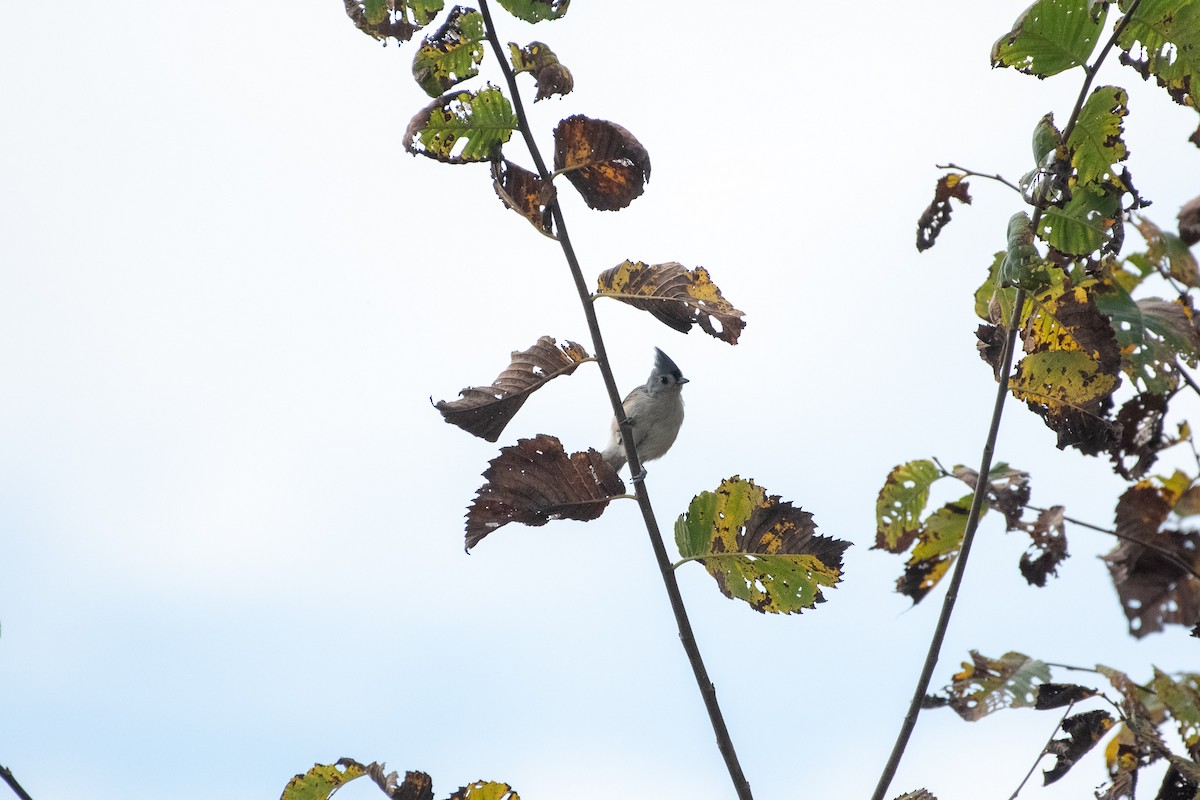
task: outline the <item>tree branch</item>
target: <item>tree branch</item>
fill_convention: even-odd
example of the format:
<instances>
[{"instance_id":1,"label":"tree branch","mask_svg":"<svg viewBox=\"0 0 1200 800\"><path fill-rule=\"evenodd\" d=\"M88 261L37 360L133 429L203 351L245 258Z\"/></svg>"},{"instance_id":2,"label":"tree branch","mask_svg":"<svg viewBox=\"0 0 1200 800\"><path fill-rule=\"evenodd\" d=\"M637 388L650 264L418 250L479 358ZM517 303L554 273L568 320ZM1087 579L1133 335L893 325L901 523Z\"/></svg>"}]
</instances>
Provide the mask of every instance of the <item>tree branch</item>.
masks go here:
<instances>
[{"instance_id":1,"label":"tree branch","mask_svg":"<svg viewBox=\"0 0 1200 800\"><path fill-rule=\"evenodd\" d=\"M0 776L21 800L32 800L32 798L17 781L10 770L6 767L0 765Z\"/></svg>"},{"instance_id":2,"label":"tree branch","mask_svg":"<svg viewBox=\"0 0 1200 800\"><path fill-rule=\"evenodd\" d=\"M702 659L643 479L635 484L636 498L641 510L652 549L675 617L681 640L706 707L722 755L739 800L752 800L752 794L739 762L716 696L716 692ZM642 470L634 444L634 436L623 409L622 400L613 375L589 289L569 237L560 205L556 195L547 203L557 230L557 237L567 263L585 315L597 363L624 442L631 475ZM522 135L541 179L549 185L553 178L539 151L524 109L515 77L495 31L487 0L480 0L488 41L504 74Z\"/></svg>"}]
</instances>

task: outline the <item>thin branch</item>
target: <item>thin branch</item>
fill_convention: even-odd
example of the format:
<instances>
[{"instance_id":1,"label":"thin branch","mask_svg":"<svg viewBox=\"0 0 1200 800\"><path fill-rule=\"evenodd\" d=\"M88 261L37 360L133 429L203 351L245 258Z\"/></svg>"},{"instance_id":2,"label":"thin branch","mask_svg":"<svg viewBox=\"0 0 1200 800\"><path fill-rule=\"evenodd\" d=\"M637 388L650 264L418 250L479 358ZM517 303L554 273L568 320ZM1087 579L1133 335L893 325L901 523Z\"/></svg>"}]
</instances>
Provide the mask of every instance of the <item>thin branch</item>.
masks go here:
<instances>
[{"instance_id":1,"label":"thin branch","mask_svg":"<svg viewBox=\"0 0 1200 800\"><path fill-rule=\"evenodd\" d=\"M637 497L655 558L675 617L681 640L703 699L722 755L739 800L752 800L751 790L739 762L716 696L716 692L702 659L643 479L634 484ZM631 475L641 470L633 436L611 368L590 293L568 233L561 207L556 195L548 205L555 223L559 243L565 257L585 315L599 369L624 442ZM549 184L552 178L532 133L516 81L494 27L487 0L481 0L480 7L489 43L504 74L522 135L541 179Z\"/></svg>"},{"instance_id":2,"label":"thin branch","mask_svg":"<svg viewBox=\"0 0 1200 800\"><path fill-rule=\"evenodd\" d=\"M1073 707L1074 703L1070 703L1067 707L1060 722L1056 726L1048 739L1047 743L1032 764L1028 772L1018 786L1010 796L1008 800L1015 800L1034 772L1041 760L1047 753L1050 743L1052 743L1056 734L1069 715Z\"/></svg>"},{"instance_id":3,"label":"thin branch","mask_svg":"<svg viewBox=\"0 0 1200 800\"><path fill-rule=\"evenodd\" d=\"M883 800L891 783L912 733L924 699L927 693L954 608L981 513L983 502L989 487L986 477L990 472L1004 405L1008 392L1008 380L1011 370L1020 315L1024 305L1025 290L1018 289L1002 355L1002 364L990 423L978 472L981 478L977 481L960 549L921 673L906 715L891 754L877 785L872 800Z\"/></svg>"},{"instance_id":4,"label":"thin branch","mask_svg":"<svg viewBox=\"0 0 1200 800\"><path fill-rule=\"evenodd\" d=\"M0 765L0 776L21 800L32 800L32 798L17 781L10 770L6 767Z\"/></svg>"},{"instance_id":5,"label":"thin branch","mask_svg":"<svg viewBox=\"0 0 1200 800\"><path fill-rule=\"evenodd\" d=\"M1021 188L1004 178L999 174L988 174L974 171L951 162L946 164L939 164L935 165L937 169L950 170L956 170L962 172L966 176L974 176L996 181L1021 194Z\"/></svg>"},{"instance_id":6,"label":"thin branch","mask_svg":"<svg viewBox=\"0 0 1200 800\"><path fill-rule=\"evenodd\" d=\"M1183 571L1200 580L1200 572L1193 566L1184 561L1167 549L1160 546L1156 543L1125 534L1063 515L1063 521L1098 532L1107 534L1119 539L1141 545L1153 551ZM1041 513L1046 510L1026 503L1026 508Z\"/></svg>"}]
</instances>

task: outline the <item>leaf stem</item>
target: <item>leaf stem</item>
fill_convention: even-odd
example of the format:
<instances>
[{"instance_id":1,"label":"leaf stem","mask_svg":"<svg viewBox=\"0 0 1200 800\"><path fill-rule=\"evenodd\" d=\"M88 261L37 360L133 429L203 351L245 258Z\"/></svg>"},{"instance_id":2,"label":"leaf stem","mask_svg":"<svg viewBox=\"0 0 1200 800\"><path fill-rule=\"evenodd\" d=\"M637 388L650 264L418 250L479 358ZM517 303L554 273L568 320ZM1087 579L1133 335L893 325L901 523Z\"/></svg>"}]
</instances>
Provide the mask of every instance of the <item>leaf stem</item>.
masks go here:
<instances>
[{"instance_id":1,"label":"leaf stem","mask_svg":"<svg viewBox=\"0 0 1200 800\"><path fill-rule=\"evenodd\" d=\"M680 637L705 705L722 755L739 800L752 800L751 790L739 762L712 684L701 656L643 479L634 486L653 552L676 620ZM554 219L559 243L567 263L585 315L599 369L624 442L631 474L637 474L642 468L633 444L634 439L611 368L590 293L568 233L560 204L556 195L547 205ZM509 65L495 30L487 0L480 0L480 10L485 22L486 36L505 77L523 138L541 179L549 184L552 178L535 140L520 97L515 75Z\"/></svg>"},{"instance_id":2,"label":"leaf stem","mask_svg":"<svg viewBox=\"0 0 1200 800\"><path fill-rule=\"evenodd\" d=\"M17 781L10 770L6 767L0 765L0 776L21 800L32 800L32 798Z\"/></svg>"},{"instance_id":3,"label":"leaf stem","mask_svg":"<svg viewBox=\"0 0 1200 800\"><path fill-rule=\"evenodd\" d=\"M935 165L937 169L948 170L956 170L963 173L967 176L979 177L996 181L1021 194L1021 188L1004 178L999 174L988 174L974 171L951 162L946 164L939 164Z\"/></svg>"},{"instance_id":4,"label":"leaf stem","mask_svg":"<svg viewBox=\"0 0 1200 800\"><path fill-rule=\"evenodd\" d=\"M1041 760L1046 754L1050 744L1072 710L1074 703L1070 703L1067 707L1060 721L1053 730L1043 749L1031 765L1029 770L1021 782L1010 796L1008 800L1016 800L1019 794L1031 777Z\"/></svg>"}]
</instances>

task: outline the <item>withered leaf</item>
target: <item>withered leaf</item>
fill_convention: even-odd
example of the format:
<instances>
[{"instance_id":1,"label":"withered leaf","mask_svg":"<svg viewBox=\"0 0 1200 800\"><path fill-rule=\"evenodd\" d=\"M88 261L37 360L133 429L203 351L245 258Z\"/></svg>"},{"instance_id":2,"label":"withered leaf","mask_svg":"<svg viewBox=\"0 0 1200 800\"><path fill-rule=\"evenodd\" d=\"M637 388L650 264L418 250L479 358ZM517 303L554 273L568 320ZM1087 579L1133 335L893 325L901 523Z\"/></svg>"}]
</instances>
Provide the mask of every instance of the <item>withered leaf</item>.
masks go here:
<instances>
[{"instance_id":1,"label":"withered leaf","mask_svg":"<svg viewBox=\"0 0 1200 800\"><path fill-rule=\"evenodd\" d=\"M429 96L436 97L448 91L454 86L477 75L484 53L485 28L482 15L477 11L461 6L455 6L441 27L434 33L426 37L414 57L412 69L414 79Z\"/></svg>"},{"instance_id":2,"label":"withered leaf","mask_svg":"<svg viewBox=\"0 0 1200 800\"><path fill-rule=\"evenodd\" d=\"M1136 226L1146 242L1147 248L1146 256L1150 263L1169 274L1173 278L1190 287L1200 286L1200 265L1184 241L1173 234L1162 230L1149 219L1138 215L1135 219Z\"/></svg>"},{"instance_id":3,"label":"withered leaf","mask_svg":"<svg viewBox=\"0 0 1200 800\"><path fill-rule=\"evenodd\" d=\"M952 210L950 199L955 199L966 204L971 204L971 199L968 193L969 185L962 174L950 173L939 179L936 186L934 199L922 214L918 222L916 247L920 252L932 247L942 229L949 223Z\"/></svg>"},{"instance_id":4,"label":"withered leaf","mask_svg":"<svg viewBox=\"0 0 1200 800\"><path fill-rule=\"evenodd\" d=\"M966 720L975 721L990 713L1005 707L1032 707L1036 702L1038 685L1049 681L1051 671L1045 663L1017 652L1008 652L996 660L971 650L971 663L963 662L963 671L953 676L949 692L951 707Z\"/></svg>"},{"instance_id":5,"label":"withered leaf","mask_svg":"<svg viewBox=\"0 0 1200 800\"><path fill-rule=\"evenodd\" d=\"M896 581L897 591L911 598L915 604L922 600L946 574L958 555L969 517L972 495L966 495L958 500L947 503L925 518L915 538L915 545L906 564L904 574ZM981 514L986 513L987 505L981 507Z\"/></svg>"},{"instance_id":6,"label":"withered leaf","mask_svg":"<svg viewBox=\"0 0 1200 800\"><path fill-rule=\"evenodd\" d=\"M1061 728L1067 734L1067 738L1053 740L1046 746L1045 753L1056 757L1056 762L1051 769L1044 771L1044 784L1049 785L1064 776L1075 763L1093 747L1114 724L1113 717L1103 710L1095 710L1069 717L1063 721Z\"/></svg>"},{"instance_id":7,"label":"withered leaf","mask_svg":"<svg viewBox=\"0 0 1200 800\"><path fill-rule=\"evenodd\" d=\"M1057 566L1068 557L1064 518L1064 507L1054 506L1041 512L1036 520L1031 523L1023 523L1020 527L1028 532L1032 540L1028 550L1020 558L1019 569L1029 584L1044 588L1048 575L1057 575Z\"/></svg>"},{"instance_id":8,"label":"withered leaf","mask_svg":"<svg viewBox=\"0 0 1200 800\"><path fill-rule=\"evenodd\" d=\"M1200 241L1200 197L1196 197L1186 203L1182 206L1178 215L1178 230L1180 239L1189 247Z\"/></svg>"},{"instance_id":9,"label":"withered leaf","mask_svg":"<svg viewBox=\"0 0 1200 800\"><path fill-rule=\"evenodd\" d=\"M381 15L369 12L367 7L375 4L361 0L344 0L345 11L357 28L366 34L384 42L389 38L393 39L398 43L410 40L429 20L414 25L405 15L395 16L384 7L385 13Z\"/></svg>"},{"instance_id":10,"label":"withered leaf","mask_svg":"<svg viewBox=\"0 0 1200 800\"><path fill-rule=\"evenodd\" d=\"M653 265L628 260L600 274L596 296L608 296L648 312L672 329L687 333L693 325L697 325L708 334L728 343L735 344L745 326L744 315L725 299L705 268L700 266L690 271L675 261Z\"/></svg>"},{"instance_id":11,"label":"withered leaf","mask_svg":"<svg viewBox=\"0 0 1200 800\"><path fill-rule=\"evenodd\" d=\"M926 789L921 788L910 792L906 792L894 799L897 800L937 800L936 796Z\"/></svg>"},{"instance_id":12,"label":"withered leaf","mask_svg":"<svg viewBox=\"0 0 1200 800\"><path fill-rule=\"evenodd\" d=\"M767 492L752 481L735 476L723 480L715 492L703 492L693 498L686 513L677 518L675 536L682 558L701 561L725 596L745 601L758 612L786 614L799 613L825 601L821 587L833 587L842 580L842 555L851 543L817 534L811 514Z\"/></svg>"},{"instance_id":13,"label":"withered leaf","mask_svg":"<svg viewBox=\"0 0 1200 800\"><path fill-rule=\"evenodd\" d=\"M1130 632L1137 638L1162 630L1165 624L1193 625L1200 621L1200 581L1192 572L1200 566L1200 533L1159 529L1171 510L1171 499L1166 492L1147 481L1142 481L1125 492L1118 502L1116 513L1116 532L1122 537L1120 543L1104 557L1129 622Z\"/></svg>"},{"instance_id":14,"label":"withered leaf","mask_svg":"<svg viewBox=\"0 0 1200 800\"><path fill-rule=\"evenodd\" d=\"M536 102L554 95L564 96L573 90L573 78L569 70L561 64L552 50L544 43L536 41L522 48L513 43L509 43L509 47L514 71L518 73L529 71L534 77L537 84Z\"/></svg>"},{"instance_id":15,"label":"withered leaf","mask_svg":"<svg viewBox=\"0 0 1200 800\"><path fill-rule=\"evenodd\" d=\"M1126 479L1135 480L1142 478L1157 459L1159 452L1169 446L1164 437L1164 423L1167 401L1163 395L1147 392L1137 395L1124 403L1116 418L1117 427L1120 433L1110 452L1115 470ZM1126 463L1126 459L1134 459L1131 465Z\"/></svg>"},{"instance_id":16,"label":"withered leaf","mask_svg":"<svg viewBox=\"0 0 1200 800\"><path fill-rule=\"evenodd\" d=\"M543 181L540 176L508 160L492 161L493 185L497 194L507 207L522 215L541 233L553 237L553 218L549 204L554 195L553 186Z\"/></svg>"},{"instance_id":17,"label":"withered leaf","mask_svg":"<svg viewBox=\"0 0 1200 800\"><path fill-rule=\"evenodd\" d=\"M989 472L986 494L989 506L1001 512L1005 518L1007 531L1014 531L1022 528L1021 518L1025 507L1029 502L1031 496L1030 477L1028 472L1013 468L1006 463L1002 462L993 466ZM954 476L965 483L974 491L978 481L978 471L958 464L950 471Z\"/></svg>"},{"instance_id":18,"label":"withered leaf","mask_svg":"<svg viewBox=\"0 0 1200 800\"><path fill-rule=\"evenodd\" d=\"M1200 792L1200 781L1186 775L1173 763L1168 768L1159 791L1154 800L1194 800Z\"/></svg>"},{"instance_id":19,"label":"withered leaf","mask_svg":"<svg viewBox=\"0 0 1200 800\"><path fill-rule=\"evenodd\" d=\"M1038 686L1037 697L1034 706L1036 710L1048 710L1070 705L1094 696L1098 693L1092 688L1076 684L1045 683Z\"/></svg>"},{"instance_id":20,"label":"withered leaf","mask_svg":"<svg viewBox=\"0 0 1200 800\"><path fill-rule=\"evenodd\" d=\"M418 771L407 771L403 781L400 781L397 771L385 772L386 766L380 763L372 763L366 767L367 774L379 787L387 797L393 800L433 800L432 779L428 774Z\"/></svg>"},{"instance_id":21,"label":"withered leaf","mask_svg":"<svg viewBox=\"0 0 1200 800\"><path fill-rule=\"evenodd\" d=\"M450 796L447 800L520 800L519 794L507 784L481 780L460 788Z\"/></svg>"},{"instance_id":22,"label":"withered leaf","mask_svg":"<svg viewBox=\"0 0 1200 800\"><path fill-rule=\"evenodd\" d=\"M466 549L470 549L496 529L512 521L539 527L554 519L593 520L601 515L613 496L625 493L625 485L599 452L593 449L568 455L557 438L542 434L532 439L522 439L514 446L504 447L483 475L488 482L481 487L466 516Z\"/></svg>"},{"instance_id":23,"label":"withered leaf","mask_svg":"<svg viewBox=\"0 0 1200 800\"><path fill-rule=\"evenodd\" d=\"M645 184L649 179L651 167L648 152L628 130L612 122L575 115L561 121L555 130L554 170L563 172L583 197L589 207L599 210L618 210L627 206L643 193Z\"/></svg>"},{"instance_id":24,"label":"withered leaf","mask_svg":"<svg viewBox=\"0 0 1200 800\"><path fill-rule=\"evenodd\" d=\"M569 341L559 346L553 337L543 336L527 351L512 351L510 364L488 387L469 387L460 391L462 398L451 401L440 401L434 404L446 421L488 441L495 442L508 424L531 394L556 377L572 374L579 364L590 357L582 345Z\"/></svg>"}]
</instances>

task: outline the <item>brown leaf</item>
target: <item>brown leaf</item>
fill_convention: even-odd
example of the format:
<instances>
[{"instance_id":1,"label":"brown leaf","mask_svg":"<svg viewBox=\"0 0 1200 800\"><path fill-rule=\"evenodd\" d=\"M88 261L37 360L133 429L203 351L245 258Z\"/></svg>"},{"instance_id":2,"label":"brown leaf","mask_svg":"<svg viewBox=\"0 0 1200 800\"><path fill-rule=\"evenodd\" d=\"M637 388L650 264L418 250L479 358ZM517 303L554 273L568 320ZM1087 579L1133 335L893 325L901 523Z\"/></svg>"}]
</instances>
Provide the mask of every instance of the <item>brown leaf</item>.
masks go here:
<instances>
[{"instance_id":1,"label":"brown leaf","mask_svg":"<svg viewBox=\"0 0 1200 800\"><path fill-rule=\"evenodd\" d=\"M1178 215L1178 230L1181 240L1189 247L1200 241L1200 197L1196 197L1186 203L1182 206Z\"/></svg>"},{"instance_id":2,"label":"brown leaf","mask_svg":"<svg viewBox=\"0 0 1200 800\"><path fill-rule=\"evenodd\" d=\"M1064 510L1063 506L1053 506L1040 513L1037 519L1031 523L1022 524L1022 528L1028 532L1032 540L1028 551L1021 556L1019 569L1029 584L1044 588L1048 575L1057 575L1057 567L1068 555L1065 535Z\"/></svg>"},{"instance_id":3,"label":"brown leaf","mask_svg":"<svg viewBox=\"0 0 1200 800\"><path fill-rule=\"evenodd\" d=\"M534 76L537 84L536 102L556 94L562 96L573 91L573 78L569 70L559 62L558 58L546 44L536 41L523 48L519 48L515 43L509 43L514 69L517 73L528 71Z\"/></svg>"},{"instance_id":4,"label":"brown leaf","mask_svg":"<svg viewBox=\"0 0 1200 800\"><path fill-rule=\"evenodd\" d=\"M725 299L705 268L698 267L690 271L675 261L653 265L628 260L600 274L596 295L612 297L649 313L671 328L686 333L694 325L699 325L707 334L734 345L745 327L744 315Z\"/></svg>"},{"instance_id":5,"label":"brown leaf","mask_svg":"<svg viewBox=\"0 0 1200 800\"><path fill-rule=\"evenodd\" d=\"M1116 533L1122 537L1120 543L1104 557L1129 622L1130 632L1137 638L1162 630L1165 624L1193 625L1200 621L1200 582L1186 566L1194 570L1200 565L1200 533L1160 530L1171 509L1171 498L1148 481L1143 481L1125 492L1118 502L1116 513Z\"/></svg>"},{"instance_id":6,"label":"brown leaf","mask_svg":"<svg viewBox=\"0 0 1200 800\"><path fill-rule=\"evenodd\" d=\"M1113 717L1103 710L1095 710L1069 717L1062 722L1061 727L1068 738L1052 740L1047 746L1044 753L1055 756L1056 762L1051 769L1044 771L1044 785L1049 785L1064 776L1073 765L1095 745L1114 724Z\"/></svg>"},{"instance_id":7,"label":"brown leaf","mask_svg":"<svg viewBox=\"0 0 1200 800\"><path fill-rule=\"evenodd\" d=\"M512 352L510 365L499 375L490 387L467 387L460 392L461 398L453 401L440 401L434 404L446 421L488 441L495 442L508 424L531 394L556 377L572 374L580 363L591 357L580 344L570 341L558 346L554 337L542 336L529 350Z\"/></svg>"},{"instance_id":8,"label":"brown leaf","mask_svg":"<svg viewBox=\"0 0 1200 800\"><path fill-rule=\"evenodd\" d=\"M950 201L952 197L966 204L972 203L968 191L969 185L962 175L951 173L940 178L936 186L934 199L921 216L918 222L916 247L921 252L933 246L941 230L949 223L952 209Z\"/></svg>"},{"instance_id":9,"label":"brown leaf","mask_svg":"<svg viewBox=\"0 0 1200 800\"><path fill-rule=\"evenodd\" d=\"M1166 398L1162 395L1147 392L1137 395L1124 403L1116 418L1116 423L1120 432L1119 437L1112 447L1110 454L1115 470L1126 479L1135 480L1142 478L1157 459L1158 453L1170 444L1164 438L1164 421L1166 409ZM1125 459L1135 459L1133 466L1126 466Z\"/></svg>"},{"instance_id":10,"label":"brown leaf","mask_svg":"<svg viewBox=\"0 0 1200 800\"><path fill-rule=\"evenodd\" d=\"M373 763L366 768L367 774L379 787L387 797L393 800L433 800L432 779L428 774L418 771L407 771L402 783L396 771L385 773L385 764Z\"/></svg>"},{"instance_id":11,"label":"brown leaf","mask_svg":"<svg viewBox=\"0 0 1200 800\"><path fill-rule=\"evenodd\" d=\"M603 513L611 497L625 493L625 485L599 452L593 449L567 455L560 441L552 436L542 434L532 439L521 439L515 446L505 447L483 474L487 482L480 489L466 516L466 549L470 549L491 532L511 521L538 527L553 519L594 520Z\"/></svg>"},{"instance_id":12,"label":"brown leaf","mask_svg":"<svg viewBox=\"0 0 1200 800\"><path fill-rule=\"evenodd\" d=\"M592 119L582 115L574 115L561 121L554 131L556 148L554 161L555 171L562 171L583 197L589 207L599 210L618 210L627 206L643 193L645 184L649 179L651 167L648 152L628 130L612 122Z\"/></svg>"},{"instance_id":13,"label":"brown leaf","mask_svg":"<svg viewBox=\"0 0 1200 800\"><path fill-rule=\"evenodd\" d=\"M1045 683L1038 686L1037 693L1037 698L1034 706L1036 710L1049 710L1073 704L1096 695L1096 690L1082 685L1072 684Z\"/></svg>"},{"instance_id":14,"label":"brown leaf","mask_svg":"<svg viewBox=\"0 0 1200 800\"><path fill-rule=\"evenodd\" d=\"M540 232L553 238L553 216L548 205L554 195L553 186L543 181L540 176L508 160L492 161L493 186L497 194L507 207L522 215Z\"/></svg>"},{"instance_id":15,"label":"brown leaf","mask_svg":"<svg viewBox=\"0 0 1200 800\"><path fill-rule=\"evenodd\" d=\"M1056 447L1061 450L1072 446L1087 455L1094 455L1111 450L1117 440L1118 431L1115 423L1109 418L1113 402L1111 396L1106 396L1083 406L1074 408L1066 407L1050 410L1044 404L1033 402L1026 403L1030 410L1042 417L1046 425L1057 433Z\"/></svg>"},{"instance_id":16,"label":"brown leaf","mask_svg":"<svg viewBox=\"0 0 1200 800\"><path fill-rule=\"evenodd\" d=\"M998 380L1001 366L1001 359L1007 334L1005 328L989 324L980 324L976 331L977 342L976 346L982 360L991 366L995 376Z\"/></svg>"}]
</instances>

